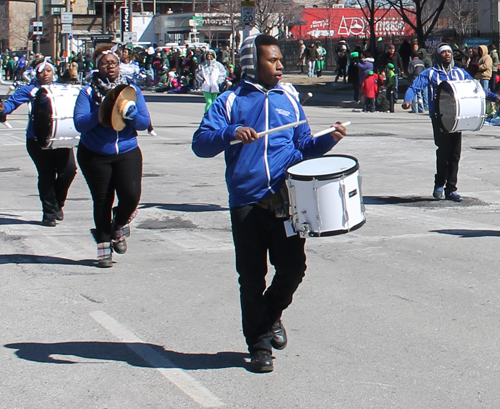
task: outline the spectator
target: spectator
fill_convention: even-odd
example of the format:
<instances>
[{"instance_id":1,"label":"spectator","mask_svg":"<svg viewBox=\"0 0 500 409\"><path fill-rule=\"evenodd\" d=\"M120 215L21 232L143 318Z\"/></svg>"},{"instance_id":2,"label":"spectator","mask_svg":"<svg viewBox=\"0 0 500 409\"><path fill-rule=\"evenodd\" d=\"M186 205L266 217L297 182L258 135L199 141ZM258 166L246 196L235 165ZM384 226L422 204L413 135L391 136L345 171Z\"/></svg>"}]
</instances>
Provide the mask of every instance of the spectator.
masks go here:
<instances>
[{"instance_id":1,"label":"spectator","mask_svg":"<svg viewBox=\"0 0 500 409\"><path fill-rule=\"evenodd\" d=\"M399 54L401 58L402 62L402 66L401 68L403 72L407 72L408 68L408 66L412 58L412 47L410 43L406 40L404 40L399 49Z\"/></svg>"},{"instance_id":2,"label":"spectator","mask_svg":"<svg viewBox=\"0 0 500 409\"><path fill-rule=\"evenodd\" d=\"M369 71L374 71L374 60L371 56L370 52L368 51L364 51L363 56L361 60L358 65L359 73L359 83L361 84L363 83L366 76Z\"/></svg>"},{"instance_id":3,"label":"spectator","mask_svg":"<svg viewBox=\"0 0 500 409\"><path fill-rule=\"evenodd\" d=\"M410 85L413 81L425 68L424 62L420 58L418 52L413 52L413 58L408 67L408 78ZM423 93L427 92L427 89L417 91L413 100L412 105L411 112L416 113L425 113L424 104Z\"/></svg>"},{"instance_id":4,"label":"spectator","mask_svg":"<svg viewBox=\"0 0 500 409\"><path fill-rule=\"evenodd\" d=\"M364 105L363 112L375 112L375 102L377 95L378 90L377 79L374 75L374 73L371 69L367 74L361 86L363 92L364 98Z\"/></svg>"},{"instance_id":5,"label":"spectator","mask_svg":"<svg viewBox=\"0 0 500 409\"><path fill-rule=\"evenodd\" d=\"M480 45L478 51L479 60L478 63L478 68L476 73L475 78L480 81L482 86L485 91L489 89L489 84L492 74L492 59L488 53L487 45Z\"/></svg>"},{"instance_id":6,"label":"spectator","mask_svg":"<svg viewBox=\"0 0 500 409\"><path fill-rule=\"evenodd\" d=\"M393 64L388 62L387 67L387 78L386 82L387 92L387 97L389 101L390 108L390 112L394 112L394 106L396 99L395 95L396 87L396 81L397 75L395 72L395 68Z\"/></svg>"},{"instance_id":7,"label":"spectator","mask_svg":"<svg viewBox=\"0 0 500 409\"><path fill-rule=\"evenodd\" d=\"M322 76L322 72L324 68L325 64L325 60L327 52L320 41L316 41L316 49L318 56L316 63L316 67L317 71L316 73L318 78ZM344 70L344 83L346 78L345 69Z\"/></svg>"},{"instance_id":8,"label":"spectator","mask_svg":"<svg viewBox=\"0 0 500 409\"><path fill-rule=\"evenodd\" d=\"M222 64L215 60L217 54L212 50L207 50L206 55L207 60L204 63L200 65L197 71L196 76L206 101L205 112L207 112L213 102L219 94L219 86L225 81L226 73L225 67Z\"/></svg>"},{"instance_id":9,"label":"spectator","mask_svg":"<svg viewBox=\"0 0 500 409\"><path fill-rule=\"evenodd\" d=\"M308 65L308 77L313 77L317 59L318 61L318 55L317 50L313 43L311 43L306 49L306 58Z\"/></svg>"},{"instance_id":10,"label":"spectator","mask_svg":"<svg viewBox=\"0 0 500 409\"><path fill-rule=\"evenodd\" d=\"M337 66L337 73L335 81L336 83L341 75L343 77L343 81L346 82L347 76L347 65L348 61L347 46L343 44L338 47L338 49L336 58Z\"/></svg>"},{"instance_id":11,"label":"spectator","mask_svg":"<svg viewBox=\"0 0 500 409\"><path fill-rule=\"evenodd\" d=\"M303 40L299 40L299 55L297 65L298 66L300 70L300 74L305 74L306 59L306 55L305 50L306 52L306 47L304 44Z\"/></svg>"},{"instance_id":12,"label":"spectator","mask_svg":"<svg viewBox=\"0 0 500 409\"><path fill-rule=\"evenodd\" d=\"M393 64L394 68L395 78L395 83L393 91L394 91L394 101L397 102L398 94L399 76L404 74L402 60L400 54L395 52L395 47L392 43L387 47L387 51L384 56L384 70L387 66L388 63ZM388 87L388 92L390 91Z\"/></svg>"},{"instance_id":13,"label":"spectator","mask_svg":"<svg viewBox=\"0 0 500 409\"><path fill-rule=\"evenodd\" d=\"M349 65L348 72L348 82L353 85L353 102L359 103L360 101L359 93L360 93L359 69L358 65L360 61L358 52L353 52L350 54L351 62Z\"/></svg>"},{"instance_id":14,"label":"spectator","mask_svg":"<svg viewBox=\"0 0 500 409\"><path fill-rule=\"evenodd\" d=\"M497 91L496 90L496 78L498 73L499 57L497 50L494 44L490 44L488 48L490 57L492 58L492 76L490 80L489 89L493 92Z\"/></svg>"}]
</instances>

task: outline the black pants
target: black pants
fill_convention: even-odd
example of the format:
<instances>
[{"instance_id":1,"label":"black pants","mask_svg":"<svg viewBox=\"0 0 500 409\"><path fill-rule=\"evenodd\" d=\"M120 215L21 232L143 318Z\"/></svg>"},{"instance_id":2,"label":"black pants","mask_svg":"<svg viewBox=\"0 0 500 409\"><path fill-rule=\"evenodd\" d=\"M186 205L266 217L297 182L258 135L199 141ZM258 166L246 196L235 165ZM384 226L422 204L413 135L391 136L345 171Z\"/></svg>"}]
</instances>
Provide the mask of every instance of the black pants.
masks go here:
<instances>
[{"instance_id":1,"label":"black pants","mask_svg":"<svg viewBox=\"0 0 500 409\"><path fill-rule=\"evenodd\" d=\"M357 81L353 82L353 89L354 93L353 96L353 100L357 102L358 101L360 100L360 86L359 81L355 80Z\"/></svg>"},{"instance_id":2,"label":"black pants","mask_svg":"<svg viewBox=\"0 0 500 409\"><path fill-rule=\"evenodd\" d=\"M92 196L94 207L94 220L96 228L95 238L98 243L110 242L112 211L116 191L118 202L116 221L117 225L125 225L130 217L137 207L140 199L141 191L142 165L142 154L139 147L126 153L115 155L100 155L90 150L80 143L77 154L78 163L87 182Z\"/></svg>"},{"instance_id":3,"label":"black pants","mask_svg":"<svg viewBox=\"0 0 500 409\"><path fill-rule=\"evenodd\" d=\"M442 129L438 120L436 117L432 117L432 122L435 145L437 146L436 155L436 164L437 172L435 176L435 186L445 186L445 194L449 194L457 190L456 186L458 178L458 171L461 152L461 140L462 136L461 132L449 133Z\"/></svg>"},{"instance_id":4,"label":"black pants","mask_svg":"<svg viewBox=\"0 0 500 409\"><path fill-rule=\"evenodd\" d=\"M389 111L392 113L394 113L395 106L395 102L396 98L395 97L395 92L397 92L393 89L387 89L387 94L389 105Z\"/></svg>"},{"instance_id":5,"label":"black pants","mask_svg":"<svg viewBox=\"0 0 500 409\"><path fill-rule=\"evenodd\" d=\"M306 268L304 248L305 240L296 235L286 237L284 225L285 219L275 217L273 213L256 205L243 206L231 208L231 216L233 236L236 253L236 266L239 276L243 331L250 352L261 349L272 350L270 342L272 337L271 326L275 321L281 317L282 311L290 305L294 293L304 277ZM276 270L271 284L266 290L267 258L268 252L270 261Z\"/></svg>"},{"instance_id":6,"label":"black pants","mask_svg":"<svg viewBox=\"0 0 500 409\"><path fill-rule=\"evenodd\" d=\"M27 139L27 150L35 165L38 173L38 186L39 196L42 203L43 219L55 219L57 213L64 205L71 184L76 174L76 167L73 149L66 148L56 149L42 149L36 139Z\"/></svg>"}]
</instances>

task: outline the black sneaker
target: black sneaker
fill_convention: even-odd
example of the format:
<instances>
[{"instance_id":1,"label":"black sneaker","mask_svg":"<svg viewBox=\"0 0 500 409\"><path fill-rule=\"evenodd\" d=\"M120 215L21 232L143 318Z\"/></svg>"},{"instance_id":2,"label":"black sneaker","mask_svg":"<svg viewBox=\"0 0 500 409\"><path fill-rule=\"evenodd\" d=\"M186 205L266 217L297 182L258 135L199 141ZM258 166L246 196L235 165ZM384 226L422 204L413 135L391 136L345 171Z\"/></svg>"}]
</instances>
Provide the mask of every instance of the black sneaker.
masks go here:
<instances>
[{"instance_id":1,"label":"black sneaker","mask_svg":"<svg viewBox=\"0 0 500 409\"><path fill-rule=\"evenodd\" d=\"M464 200L463 199L456 191L454 192L452 192L446 195L446 200L451 200L456 202L460 202Z\"/></svg>"},{"instance_id":2,"label":"black sneaker","mask_svg":"<svg viewBox=\"0 0 500 409\"><path fill-rule=\"evenodd\" d=\"M435 186L433 193L433 197L438 200L442 200L446 198L445 197L444 187L440 186Z\"/></svg>"},{"instance_id":3,"label":"black sneaker","mask_svg":"<svg viewBox=\"0 0 500 409\"><path fill-rule=\"evenodd\" d=\"M56 221L57 220L53 219L44 218L41 223L43 226L50 227L55 227L56 225Z\"/></svg>"},{"instance_id":4,"label":"black sneaker","mask_svg":"<svg viewBox=\"0 0 500 409\"><path fill-rule=\"evenodd\" d=\"M62 208L60 208L56 213L56 220L61 221L65 220L64 219L64 214Z\"/></svg>"},{"instance_id":5,"label":"black sneaker","mask_svg":"<svg viewBox=\"0 0 500 409\"><path fill-rule=\"evenodd\" d=\"M273 364L272 360L271 351L265 350L257 350L251 354L251 369L253 372L260 373L272 372L274 368L273 369Z\"/></svg>"},{"instance_id":6,"label":"black sneaker","mask_svg":"<svg viewBox=\"0 0 500 409\"><path fill-rule=\"evenodd\" d=\"M287 336L286 331L281 321L282 320L277 320L272 326L272 338L271 343L272 347L278 350L280 350L284 349L287 345Z\"/></svg>"}]
</instances>

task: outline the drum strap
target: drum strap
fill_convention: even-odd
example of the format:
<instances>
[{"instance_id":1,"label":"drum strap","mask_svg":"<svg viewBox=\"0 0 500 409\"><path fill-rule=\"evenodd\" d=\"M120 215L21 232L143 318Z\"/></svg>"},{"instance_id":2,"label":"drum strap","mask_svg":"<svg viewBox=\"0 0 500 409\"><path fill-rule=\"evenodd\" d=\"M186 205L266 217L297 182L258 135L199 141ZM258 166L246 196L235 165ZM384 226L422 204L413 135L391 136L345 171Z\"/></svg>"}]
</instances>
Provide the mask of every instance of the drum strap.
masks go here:
<instances>
[{"instance_id":1,"label":"drum strap","mask_svg":"<svg viewBox=\"0 0 500 409\"><path fill-rule=\"evenodd\" d=\"M289 218L289 206L288 189L285 183L280 190L269 197L260 201L255 204L262 208L274 213L277 218Z\"/></svg>"}]
</instances>

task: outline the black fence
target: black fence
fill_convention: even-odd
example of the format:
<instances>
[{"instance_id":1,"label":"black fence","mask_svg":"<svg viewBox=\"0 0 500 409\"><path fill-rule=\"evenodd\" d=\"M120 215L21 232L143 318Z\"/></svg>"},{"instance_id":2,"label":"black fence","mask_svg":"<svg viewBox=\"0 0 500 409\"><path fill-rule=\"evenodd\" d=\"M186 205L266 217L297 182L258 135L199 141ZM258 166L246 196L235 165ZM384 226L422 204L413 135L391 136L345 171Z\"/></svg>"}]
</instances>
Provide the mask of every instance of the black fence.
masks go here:
<instances>
[{"instance_id":1,"label":"black fence","mask_svg":"<svg viewBox=\"0 0 500 409\"><path fill-rule=\"evenodd\" d=\"M456 44L462 47L466 44L469 46L476 46L484 40L484 45L495 44L498 50L500 38L500 33L478 32L480 33L472 33L466 37L461 37L452 33L443 33L443 35L437 35L428 39L426 43L426 47L427 51L433 51L439 42L444 41L452 44ZM300 47L298 39L288 39L284 40L280 40L280 46L283 56L283 63L285 67L285 71L291 72L298 71L297 65L299 58L299 53ZM325 71L331 71L336 69L336 54L335 49L340 39L323 38L319 40L327 52L325 63ZM384 45L394 44L397 51L401 45L406 39L411 45L415 36L388 36L383 38ZM351 51L355 49L357 45L363 46L364 38L354 37L344 38L348 44ZM305 46L315 42L319 39L310 38L312 39L303 39Z\"/></svg>"}]
</instances>

